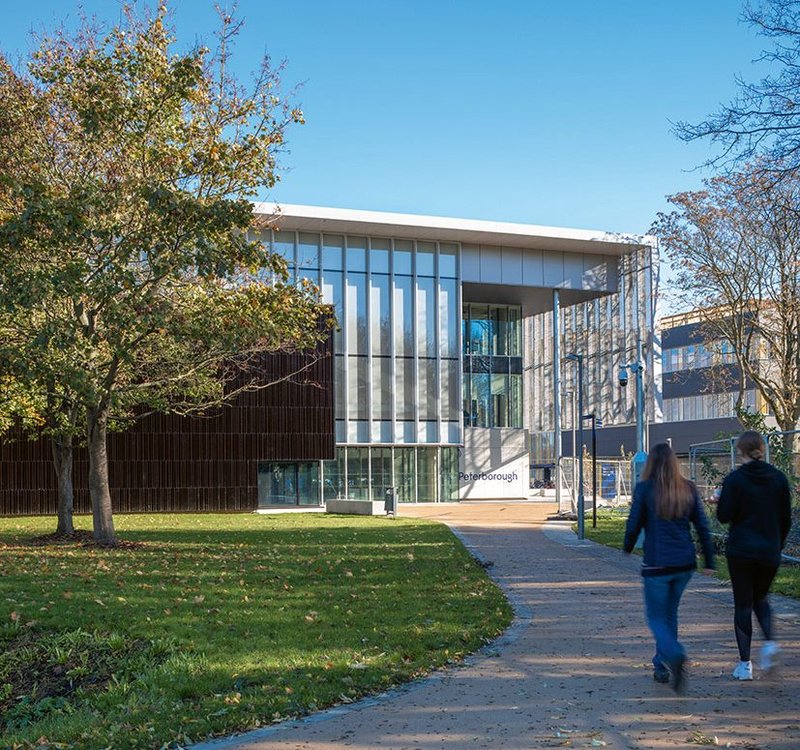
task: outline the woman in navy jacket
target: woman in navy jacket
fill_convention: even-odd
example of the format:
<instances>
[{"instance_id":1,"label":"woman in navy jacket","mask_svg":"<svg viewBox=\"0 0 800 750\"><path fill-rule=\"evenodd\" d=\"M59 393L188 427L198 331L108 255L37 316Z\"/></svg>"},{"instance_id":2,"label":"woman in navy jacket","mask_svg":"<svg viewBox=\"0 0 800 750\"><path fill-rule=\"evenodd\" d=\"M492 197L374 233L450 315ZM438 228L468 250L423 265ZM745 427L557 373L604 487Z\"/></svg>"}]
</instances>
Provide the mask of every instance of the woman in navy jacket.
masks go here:
<instances>
[{"instance_id":1,"label":"woman in navy jacket","mask_svg":"<svg viewBox=\"0 0 800 750\"><path fill-rule=\"evenodd\" d=\"M746 431L737 440L737 450L744 463L724 480L717 507L717 517L720 523L730 523L726 550L734 597L734 626L740 661L733 672L734 679L752 680L752 664L750 658L752 634L752 614L755 613L765 639L761 652L761 668L769 671L775 664L780 647L773 639L773 628L768 592L780 563L782 550L791 525L791 500L788 480L782 472L764 461L767 446L759 432Z\"/></svg>"},{"instance_id":2,"label":"woman in navy jacket","mask_svg":"<svg viewBox=\"0 0 800 750\"><path fill-rule=\"evenodd\" d=\"M691 525L695 527L700 539L707 569L714 568L714 553L705 513L695 486L681 475L678 461L669 444L658 444L650 451L640 482L636 485L624 540L624 549L627 554L633 550L640 532L644 531L643 587L647 620L656 642L656 652L653 658L655 682L668 682L671 674L672 685L676 692L681 692L685 684L686 653L678 638L678 608L682 594L697 566L695 545L691 533Z\"/></svg>"}]
</instances>

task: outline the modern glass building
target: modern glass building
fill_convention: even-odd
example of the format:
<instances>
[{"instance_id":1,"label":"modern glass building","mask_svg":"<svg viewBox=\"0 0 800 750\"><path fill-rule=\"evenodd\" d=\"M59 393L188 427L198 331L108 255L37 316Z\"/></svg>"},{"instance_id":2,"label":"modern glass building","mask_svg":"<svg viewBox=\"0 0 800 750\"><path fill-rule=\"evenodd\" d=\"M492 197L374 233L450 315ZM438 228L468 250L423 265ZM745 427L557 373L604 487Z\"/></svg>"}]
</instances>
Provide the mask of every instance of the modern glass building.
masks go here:
<instances>
[{"instance_id":1,"label":"modern glass building","mask_svg":"<svg viewBox=\"0 0 800 750\"><path fill-rule=\"evenodd\" d=\"M465 499L528 497L530 464L557 459L554 403L562 368L557 365L566 349L580 348L591 364L592 388L598 374L606 381L619 365L613 357L635 355L640 330L651 330L652 315L640 301L651 297L652 248L647 238L516 224L300 206L258 204L255 233L270 248L284 257L295 282L312 281L335 310L340 324L334 338L335 457L321 462L266 461L259 466L259 505L319 504L330 498L384 500L387 489L393 487L399 502L441 502ZM603 394L600 385L596 398L608 398L609 419L623 422L631 416L625 395ZM625 268L637 263L636 289L625 281ZM616 333L607 337L602 321Z\"/></svg>"}]
</instances>

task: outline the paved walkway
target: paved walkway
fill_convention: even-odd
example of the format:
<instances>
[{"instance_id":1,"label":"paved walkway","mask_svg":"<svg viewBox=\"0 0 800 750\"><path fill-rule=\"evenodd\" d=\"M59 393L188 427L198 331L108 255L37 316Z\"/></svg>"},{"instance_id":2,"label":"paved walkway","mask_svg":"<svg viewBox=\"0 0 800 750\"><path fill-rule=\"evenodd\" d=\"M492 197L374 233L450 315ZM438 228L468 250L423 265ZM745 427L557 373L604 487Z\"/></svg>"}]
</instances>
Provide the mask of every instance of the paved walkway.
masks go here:
<instances>
[{"instance_id":1,"label":"paved walkway","mask_svg":"<svg viewBox=\"0 0 800 750\"><path fill-rule=\"evenodd\" d=\"M501 639L462 665L378 697L269 728L196 747L232 750L369 750L460 750L464 748L499 748L594 747L655 749L709 745L756 750L800 749L800 608L796 602L775 597L779 637L785 646L783 667L777 676L740 684L729 677L737 656L732 633L732 610L729 588L712 578L697 573L683 599L681 633L690 656L690 679L687 694L678 698L668 686L653 683L650 665L652 642L644 624L638 560L589 542L578 542L565 523L544 523L553 506L530 503L462 503L458 505L403 507L400 513L438 519L450 525L476 555L492 563L489 572L504 589L515 607L517 619Z\"/></svg>"}]
</instances>

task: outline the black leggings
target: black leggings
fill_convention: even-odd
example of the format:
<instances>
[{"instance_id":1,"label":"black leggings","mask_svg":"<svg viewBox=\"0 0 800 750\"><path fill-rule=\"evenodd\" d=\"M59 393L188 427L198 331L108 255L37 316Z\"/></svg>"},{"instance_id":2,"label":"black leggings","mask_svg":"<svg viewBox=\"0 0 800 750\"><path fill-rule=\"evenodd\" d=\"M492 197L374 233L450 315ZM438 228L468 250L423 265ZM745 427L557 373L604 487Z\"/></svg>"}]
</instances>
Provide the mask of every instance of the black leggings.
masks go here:
<instances>
[{"instance_id":1,"label":"black leggings","mask_svg":"<svg viewBox=\"0 0 800 750\"><path fill-rule=\"evenodd\" d=\"M779 566L760 561L742 558L727 557L734 599L734 621L735 633L741 661L750 661L752 633L752 616L754 612L766 640L773 640L772 615L767 596L772 582Z\"/></svg>"}]
</instances>

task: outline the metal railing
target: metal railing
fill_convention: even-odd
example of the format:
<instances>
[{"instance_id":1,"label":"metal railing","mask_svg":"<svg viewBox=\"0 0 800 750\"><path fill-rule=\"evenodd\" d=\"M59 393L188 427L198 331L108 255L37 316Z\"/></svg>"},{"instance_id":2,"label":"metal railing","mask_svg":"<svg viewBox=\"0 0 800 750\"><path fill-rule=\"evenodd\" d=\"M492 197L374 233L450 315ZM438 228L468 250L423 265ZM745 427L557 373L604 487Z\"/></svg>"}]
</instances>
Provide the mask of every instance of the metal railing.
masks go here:
<instances>
[{"instance_id":1,"label":"metal railing","mask_svg":"<svg viewBox=\"0 0 800 750\"><path fill-rule=\"evenodd\" d=\"M716 520L715 495L728 473L736 468L738 463L735 446L737 436L717 440L701 442L690 445L687 470L688 475L696 485L700 494L706 505L706 510L713 533L721 537L726 531ZM784 557L793 562L800 562L800 451L798 447L799 430L779 432L769 432L764 434L767 446L766 460L772 462L788 476L793 493L793 522L786 545ZM791 436L791 440L785 439Z\"/></svg>"}]
</instances>

